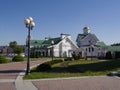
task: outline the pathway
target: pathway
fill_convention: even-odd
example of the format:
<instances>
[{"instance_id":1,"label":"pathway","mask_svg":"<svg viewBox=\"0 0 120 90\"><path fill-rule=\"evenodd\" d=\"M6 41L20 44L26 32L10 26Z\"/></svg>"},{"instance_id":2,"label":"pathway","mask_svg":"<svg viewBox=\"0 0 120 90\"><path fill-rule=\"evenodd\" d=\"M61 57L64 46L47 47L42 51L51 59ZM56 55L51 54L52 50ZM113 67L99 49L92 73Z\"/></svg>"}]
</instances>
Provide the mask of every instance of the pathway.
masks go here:
<instances>
[{"instance_id":1,"label":"pathway","mask_svg":"<svg viewBox=\"0 0 120 90\"><path fill-rule=\"evenodd\" d=\"M25 73L24 67L25 69L26 65L26 62L14 62L16 63L0 64L0 90L120 90L120 78L118 77L99 76L91 77L84 77L68 78L63 78L47 79L27 80L23 80L22 78ZM31 66L33 66L45 62L40 60L41 61L31 61Z\"/></svg>"}]
</instances>

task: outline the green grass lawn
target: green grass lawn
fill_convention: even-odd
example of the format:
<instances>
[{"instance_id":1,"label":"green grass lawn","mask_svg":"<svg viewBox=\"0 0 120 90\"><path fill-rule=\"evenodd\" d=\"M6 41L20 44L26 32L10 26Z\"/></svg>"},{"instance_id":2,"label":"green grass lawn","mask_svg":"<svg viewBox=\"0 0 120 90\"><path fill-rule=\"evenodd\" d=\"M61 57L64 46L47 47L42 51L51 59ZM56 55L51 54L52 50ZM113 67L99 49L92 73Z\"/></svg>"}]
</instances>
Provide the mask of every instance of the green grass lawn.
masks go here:
<instances>
[{"instance_id":1,"label":"green grass lawn","mask_svg":"<svg viewBox=\"0 0 120 90\"><path fill-rule=\"evenodd\" d=\"M55 64L53 65L51 70L47 72L37 72L36 69L37 68L35 68L31 70L31 74L27 76L24 76L24 79L36 79L51 78L67 77L74 77L87 76L91 76L106 75L113 71L118 70L120 69L120 60L105 61L99 60L76 60L74 61L65 61L61 63Z\"/></svg>"}]
</instances>

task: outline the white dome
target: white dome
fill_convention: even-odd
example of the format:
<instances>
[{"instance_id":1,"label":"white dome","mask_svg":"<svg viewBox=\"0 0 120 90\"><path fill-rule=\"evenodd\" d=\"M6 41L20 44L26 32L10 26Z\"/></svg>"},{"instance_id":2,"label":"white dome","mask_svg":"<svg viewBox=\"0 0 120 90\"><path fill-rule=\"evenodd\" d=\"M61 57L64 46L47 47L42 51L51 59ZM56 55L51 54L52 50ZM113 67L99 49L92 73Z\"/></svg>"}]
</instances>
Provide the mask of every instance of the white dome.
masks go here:
<instances>
[{"instance_id":1,"label":"white dome","mask_svg":"<svg viewBox=\"0 0 120 90\"><path fill-rule=\"evenodd\" d=\"M83 28L83 32L86 36L89 32L90 34L90 27L86 26Z\"/></svg>"},{"instance_id":2,"label":"white dome","mask_svg":"<svg viewBox=\"0 0 120 90\"><path fill-rule=\"evenodd\" d=\"M82 29L85 30L90 30L90 27L86 26Z\"/></svg>"}]
</instances>

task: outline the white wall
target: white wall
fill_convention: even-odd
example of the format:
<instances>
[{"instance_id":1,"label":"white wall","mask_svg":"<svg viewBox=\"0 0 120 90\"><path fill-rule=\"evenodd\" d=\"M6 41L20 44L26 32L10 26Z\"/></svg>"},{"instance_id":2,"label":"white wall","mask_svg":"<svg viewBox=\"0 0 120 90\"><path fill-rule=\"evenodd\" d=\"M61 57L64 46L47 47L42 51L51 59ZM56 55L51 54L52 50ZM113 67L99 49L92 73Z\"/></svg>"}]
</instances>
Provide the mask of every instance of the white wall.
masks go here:
<instances>
[{"instance_id":1,"label":"white wall","mask_svg":"<svg viewBox=\"0 0 120 90\"><path fill-rule=\"evenodd\" d=\"M67 38L63 39L58 45L55 45L54 50L54 56L59 57L70 57L71 56L69 51L74 50L78 47L73 46L73 45L69 38Z\"/></svg>"}]
</instances>

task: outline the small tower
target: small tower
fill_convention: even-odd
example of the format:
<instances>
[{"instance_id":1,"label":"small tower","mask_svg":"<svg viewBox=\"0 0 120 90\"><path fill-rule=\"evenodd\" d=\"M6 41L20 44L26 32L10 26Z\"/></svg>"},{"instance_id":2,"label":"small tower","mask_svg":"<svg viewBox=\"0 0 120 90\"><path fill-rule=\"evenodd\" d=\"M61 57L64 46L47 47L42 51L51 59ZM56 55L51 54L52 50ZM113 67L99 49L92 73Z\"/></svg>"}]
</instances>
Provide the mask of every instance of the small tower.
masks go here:
<instances>
[{"instance_id":1,"label":"small tower","mask_svg":"<svg viewBox=\"0 0 120 90\"><path fill-rule=\"evenodd\" d=\"M90 33L90 27L87 26L83 28L83 34L86 35L89 33Z\"/></svg>"}]
</instances>

